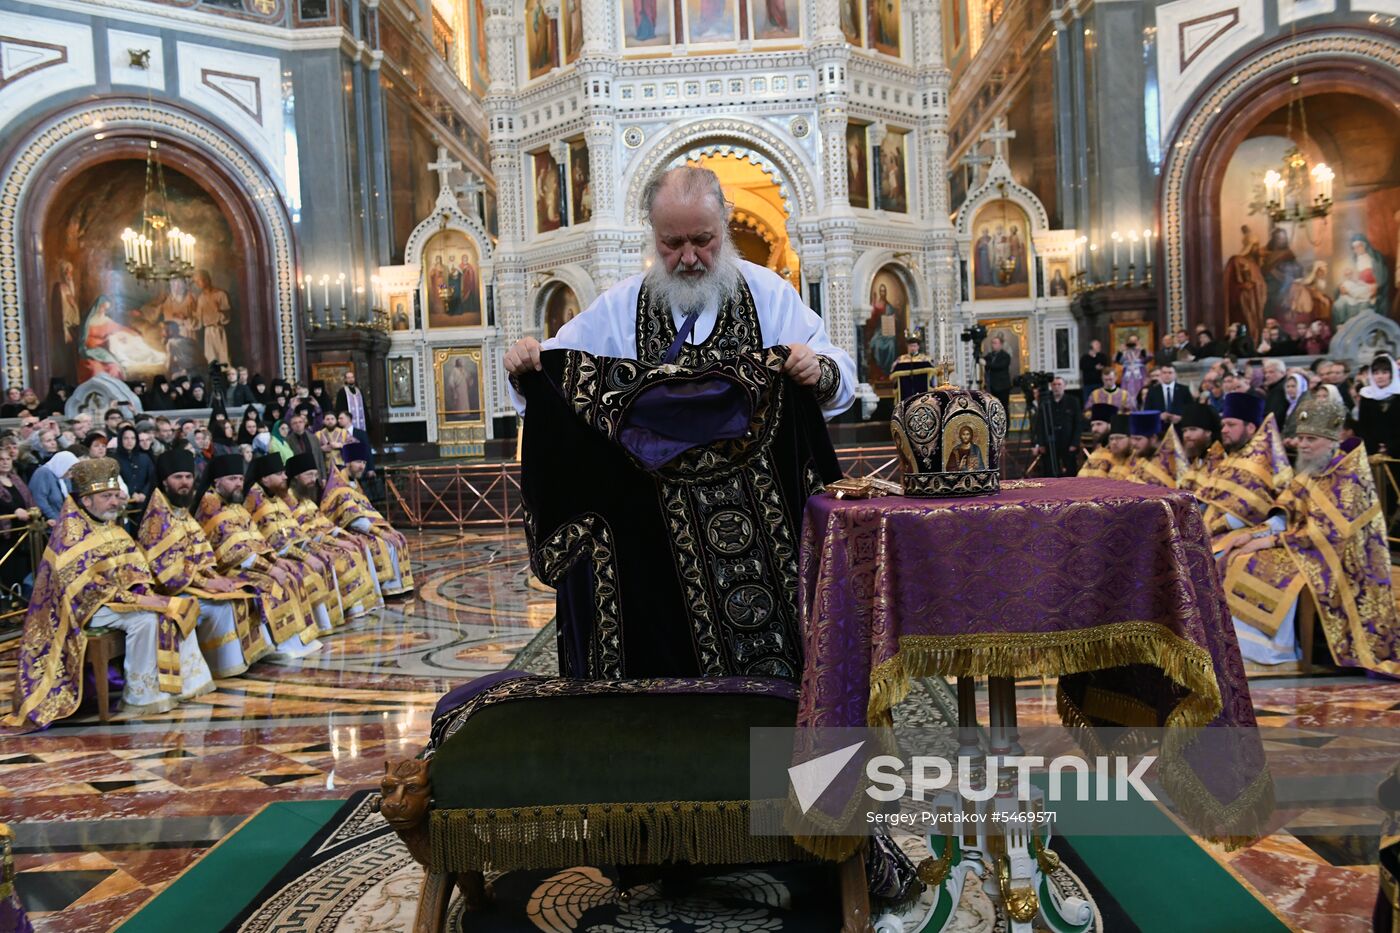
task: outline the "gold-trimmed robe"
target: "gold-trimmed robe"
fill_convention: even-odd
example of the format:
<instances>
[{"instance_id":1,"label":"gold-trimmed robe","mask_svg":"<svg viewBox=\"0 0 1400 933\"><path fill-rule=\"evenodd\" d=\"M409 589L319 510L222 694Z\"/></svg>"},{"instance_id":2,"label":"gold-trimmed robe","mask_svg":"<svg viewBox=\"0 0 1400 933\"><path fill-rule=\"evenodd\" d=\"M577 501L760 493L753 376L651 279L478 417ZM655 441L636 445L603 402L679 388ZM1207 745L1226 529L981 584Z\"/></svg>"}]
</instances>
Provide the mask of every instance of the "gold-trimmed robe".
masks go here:
<instances>
[{"instance_id":1,"label":"gold-trimmed robe","mask_svg":"<svg viewBox=\"0 0 1400 933\"><path fill-rule=\"evenodd\" d=\"M1077 474L1080 477L1108 478L1115 479L1122 478L1122 472L1127 466L1128 461L1119 462L1105 446L1097 448L1091 452Z\"/></svg>"},{"instance_id":2,"label":"gold-trimmed robe","mask_svg":"<svg viewBox=\"0 0 1400 933\"><path fill-rule=\"evenodd\" d=\"M1128 479L1132 482L1175 490L1186 473L1186 456L1173 426L1168 427L1156 451L1149 457L1133 457Z\"/></svg>"},{"instance_id":3,"label":"gold-trimmed robe","mask_svg":"<svg viewBox=\"0 0 1400 933\"><path fill-rule=\"evenodd\" d=\"M260 625L254 622L258 619L256 598L261 582L243 573L228 574L225 578L239 585L239 589L229 592L217 592L208 588L210 582L221 575L215 572L217 563L213 550L200 525L188 511L174 506L159 486L152 493L138 533L138 542L144 551L160 594L190 596L217 602L229 602L234 613L235 632L244 663L250 665L271 651ZM208 658L222 643L200 645ZM215 677L229 676L227 671L212 671Z\"/></svg>"},{"instance_id":4,"label":"gold-trimmed robe","mask_svg":"<svg viewBox=\"0 0 1400 933\"><path fill-rule=\"evenodd\" d=\"M292 508L292 515L298 527L310 540L336 556L337 578L344 581L341 587L344 600L352 607L358 604L365 613L383 607L384 601L378 589L378 575L367 540L362 536L336 526L321 510L316 499L296 499ZM340 562L347 559L350 566L349 576L341 576ZM337 548L333 542L348 544L351 548ZM296 497L288 496L289 504Z\"/></svg>"},{"instance_id":5,"label":"gold-trimmed robe","mask_svg":"<svg viewBox=\"0 0 1400 933\"><path fill-rule=\"evenodd\" d=\"M307 561L314 556L295 532L295 523L285 503L267 494L261 486L253 484L246 494L244 507L252 517L257 530L279 556L293 563L303 588L303 594L308 604L325 609L330 629L342 627L345 620L342 606L330 565L325 572L315 571Z\"/></svg>"},{"instance_id":6,"label":"gold-trimmed robe","mask_svg":"<svg viewBox=\"0 0 1400 933\"><path fill-rule=\"evenodd\" d=\"M303 645L316 640L317 632L311 604L306 600L299 581L293 580L292 585L284 587L269 572L277 556L274 549L259 534L248 511L241 505L226 504L216 492L208 491L198 504L195 516L214 551L220 574L244 573L257 582L265 619L278 645L298 636Z\"/></svg>"},{"instance_id":7,"label":"gold-trimmed robe","mask_svg":"<svg viewBox=\"0 0 1400 933\"><path fill-rule=\"evenodd\" d=\"M412 590L414 586L405 538L388 523L344 470L331 471L323 494L321 508L334 524L369 540L380 584L391 584L395 579L393 560L397 555L402 589L394 590L385 589L385 595L395 595ZM370 525L364 532L352 526L362 518Z\"/></svg>"},{"instance_id":8,"label":"gold-trimmed robe","mask_svg":"<svg viewBox=\"0 0 1400 933\"><path fill-rule=\"evenodd\" d=\"M1313 599L1335 664L1356 667L1400 677L1400 621L1390 577L1391 564L1384 520L1364 446L1337 457L1322 472L1293 479L1275 506L1286 514L1287 528L1279 537L1279 546L1232 558L1225 577L1226 597L1233 616L1272 638L1300 596Z\"/></svg>"},{"instance_id":9,"label":"gold-trimmed robe","mask_svg":"<svg viewBox=\"0 0 1400 933\"><path fill-rule=\"evenodd\" d=\"M1209 475L1208 481L1198 490L1197 497L1206 504L1205 521L1211 536L1216 537L1231 531L1230 515L1246 527L1262 524L1293 477L1293 470L1285 451L1276 421L1270 413L1248 443L1237 453L1228 455Z\"/></svg>"},{"instance_id":10,"label":"gold-trimmed robe","mask_svg":"<svg viewBox=\"0 0 1400 933\"><path fill-rule=\"evenodd\" d=\"M1211 475L1226 456L1223 446L1219 441L1214 441L1204 455L1189 462L1178 488L1182 490L1198 496L1201 489L1208 482Z\"/></svg>"},{"instance_id":11,"label":"gold-trimmed robe","mask_svg":"<svg viewBox=\"0 0 1400 933\"><path fill-rule=\"evenodd\" d=\"M70 496L66 498L35 576L34 586L19 647L15 707L6 724L13 727L44 727L71 714L80 706L87 624L104 606L118 612L152 612L138 601L141 596L157 596L155 582L144 554L120 524L98 522ZM158 690L175 696L182 692L180 641L195 628L199 608L196 599L169 597L164 611L158 613L157 654Z\"/></svg>"}]
</instances>

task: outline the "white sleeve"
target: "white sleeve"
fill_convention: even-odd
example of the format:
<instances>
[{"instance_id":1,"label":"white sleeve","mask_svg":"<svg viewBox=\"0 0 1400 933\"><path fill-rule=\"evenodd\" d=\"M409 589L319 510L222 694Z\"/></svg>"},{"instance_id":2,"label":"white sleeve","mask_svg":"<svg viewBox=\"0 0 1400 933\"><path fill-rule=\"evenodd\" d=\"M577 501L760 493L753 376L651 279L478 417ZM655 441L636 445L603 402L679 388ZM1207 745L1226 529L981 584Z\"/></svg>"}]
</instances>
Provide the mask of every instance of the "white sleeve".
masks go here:
<instances>
[{"instance_id":1,"label":"white sleeve","mask_svg":"<svg viewBox=\"0 0 1400 933\"><path fill-rule=\"evenodd\" d=\"M817 387L824 416L829 420L847 410L853 402L856 383L856 366L849 354L831 342L822 319L806 305L792 285L768 269L746 264L745 271L758 310L765 343L769 345L801 343L808 345L823 361L822 383Z\"/></svg>"},{"instance_id":2,"label":"white sleeve","mask_svg":"<svg viewBox=\"0 0 1400 933\"><path fill-rule=\"evenodd\" d=\"M373 526L369 518L360 517L351 522L350 528L362 532L369 532Z\"/></svg>"}]
</instances>

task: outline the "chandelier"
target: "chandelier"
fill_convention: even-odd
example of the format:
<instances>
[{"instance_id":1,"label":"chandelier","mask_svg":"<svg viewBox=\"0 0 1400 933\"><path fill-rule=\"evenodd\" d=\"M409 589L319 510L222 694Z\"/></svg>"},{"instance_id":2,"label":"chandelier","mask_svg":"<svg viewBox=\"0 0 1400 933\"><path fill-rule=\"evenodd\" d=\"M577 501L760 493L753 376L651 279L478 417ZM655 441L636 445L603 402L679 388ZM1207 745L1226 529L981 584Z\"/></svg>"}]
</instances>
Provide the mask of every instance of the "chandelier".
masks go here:
<instances>
[{"instance_id":1,"label":"chandelier","mask_svg":"<svg viewBox=\"0 0 1400 933\"><path fill-rule=\"evenodd\" d=\"M1334 172L1324 161L1310 166L1307 158L1295 144L1286 151L1280 168L1268 170L1263 179L1266 200L1265 209L1273 223L1301 222L1328 216L1332 207ZM1306 116L1301 92L1289 101L1287 116L1287 137L1293 140L1293 121L1295 106L1298 113L1302 138L1307 137ZM1296 87L1301 81L1295 73L1290 82Z\"/></svg>"},{"instance_id":2,"label":"chandelier","mask_svg":"<svg viewBox=\"0 0 1400 933\"><path fill-rule=\"evenodd\" d=\"M121 234L126 270L140 281L164 281L189 277L194 267L195 236L182 231L173 222L169 206L162 165L157 157L158 141L152 138L147 149L145 178L140 229L125 228ZM150 50L129 50L131 67L149 70ZM148 104L152 96L148 82Z\"/></svg>"}]
</instances>

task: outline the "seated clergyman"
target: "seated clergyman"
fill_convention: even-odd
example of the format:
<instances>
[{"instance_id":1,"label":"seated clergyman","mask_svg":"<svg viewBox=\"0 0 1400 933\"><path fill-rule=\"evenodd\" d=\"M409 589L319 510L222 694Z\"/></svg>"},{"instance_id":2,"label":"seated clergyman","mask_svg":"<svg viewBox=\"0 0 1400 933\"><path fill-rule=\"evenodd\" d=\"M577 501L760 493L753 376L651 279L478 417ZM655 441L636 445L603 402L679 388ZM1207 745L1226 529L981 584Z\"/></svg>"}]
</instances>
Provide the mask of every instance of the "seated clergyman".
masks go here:
<instances>
[{"instance_id":1,"label":"seated clergyman","mask_svg":"<svg viewBox=\"0 0 1400 933\"><path fill-rule=\"evenodd\" d=\"M1296 623L1300 598L1313 599L1334 660L1339 666L1361 668L1394 676L1400 675L1400 625L1391 585L1389 552L1372 474L1363 446L1341 451L1338 442L1347 412L1331 397L1313 393L1298 404L1297 415L1298 456L1295 475L1264 522L1228 533L1218 545L1227 598L1244 658L1257 664L1274 665L1300 660Z\"/></svg>"},{"instance_id":2,"label":"seated clergyman","mask_svg":"<svg viewBox=\"0 0 1400 933\"><path fill-rule=\"evenodd\" d=\"M248 493L246 505L264 537L282 554L303 561L326 575L332 583L330 597L334 602L332 609L341 621L362 616L375 604L376 594L370 569L362 554L352 546L343 547L333 541L325 544L318 543L311 527L303 527L295 517L286 466L280 455L273 453L254 460L249 467L256 486Z\"/></svg>"},{"instance_id":3,"label":"seated clergyman","mask_svg":"<svg viewBox=\"0 0 1400 933\"><path fill-rule=\"evenodd\" d=\"M1128 480L1131 473L1132 451L1129 438L1129 415L1122 412L1111 414L1105 411L1104 415L1110 419L1106 434L1106 445L1092 451L1079 472L1078 476Z\"/></svg>"},{"instance_id":4,"label":"seated clergyman","mask_svg":"<svg viewBox=\"0 0 1400 933\"><path fill-rule=\"evenodd\" d=\"M157 459L158 485L152 494L137 536L147 556L159 590L166 595L191 596L199 600L198 638L203 653L216 678L237 676L271 650L258 609L256 581L245 575L225 576L218 573L214 551L199 524L189 512L194 503L195 471L194 456L188 450L170 449Z\"/></svg>"},{"instance_id":5,"label":"seated clergyman","mask_svg":"<svg viewBox=\"0 0 1400 933\"><path fill-rule=\"evenodd\" d=\"M1163 421L1161 411L1136 411L1129 415L1130 430L1129 441L1133 454L1127 479L1137 483L1175 489L1180 478L1184 475L1186 460L1173 427L1169 426L1162 432Z\"/></svg>"},{"instance_id":6,"label":"seated clergyman","mask_svg":"<svg viewBox=\"0 0 1400 933\"><path fill-rule=\"evenodd\" d=\"M384 600L370 547L361 536L335 525L321 509L320 469L313 453L294 454L284 465L288 481L288 499L294 519L304 534L320 547L337 549L354 567L351 579L362 580L361 591L352 586L341 595L351 604L347 614L353 617L357 616L356 605L364 614L383 607ZM336 555L337 568L342 557Z\"/></svg>"},{"instance_id":7,"label":"seated clergyman","mask_svg":"<svg viewBox=\"0 0 1400 933\"><path fill-rule=\"evenodd\" d=\"M1220 441L1220 418L1211 406L1193 402L1187 408L1176 427L1180 429L1182 448L1188 464L1178 485L1178 489L1195 494L1207 480L1211 472L1225 458L1225 451Z\"/></svg>"},{"instance_id":8,"label":"seated clergyman","mask_svg":"<svg viewBox=\"0 0 1400 933\"><path fill-rule=\"evenodd\" d=\"M1273 413L1266 414L1264 399L1243 392L1233 392L1225 395L1220 434L1225 457L1211 470L1195 494L1205 507L1204 517L1218 552L1221 537L1230 531L1259 525L1267 519L1278 497L1294 476Z\"/></svg>"},{"instance_id":9,"label":"seated clergyman","mask_svg":"<svg viewBox=\"0 0 1400 933\"><path fill-rule=\"evenodd\" d=\"M224 575L244 574L256 582L263 610L275 647L275 658L296 659L318 650L322 645L317 639L317 620L314 606L307 600L296 565L280 557L261 535L243 504L244 462L241 454L220 455L210 461L196 497L196 518L214 550L218 571Z\"/></svg>"},{"instance_id":10,"label":"seated clergyman","mask_svg":"<svg viewBox=\"0 0 1400 933\"><path fill-rule=\"evenodd\" d=\"M322 510L336 526L354 532L370 547L384 597L407 595L412 592L414 585L406 538L394 529L373 506L360 485L371 455L369 445L357 439L344 444L341 453L346 465L343 469L332 470L328 478L321 505Z\"/></svg>"},{"instance_id":11,"label":"seated clergyman","mask_svg":"<svg viewBox=\"0 0 1400 933\"><path fill-rule=\"evenodd\" d=\"M212 691L215 686L196 639L197 600L160 595L144 554L120 523L126 497L121 489L118 463L104 458L78 462L69 472L70 489L35 577L34 589L19 649L15 710L10 725L42 727L72 714L81 700L84 656L89 628L120 629L125 634L123 704L128 715L143 716L170 710L180 701Z\"/></svg>"},{"instance_id":12,"label":"seated clergyman","mask_svg":"<svg viewBox=\"0 0 1400 933\"><path fill-rule=\"evenodd\" d=\"M244 508L251 516L258 532L279 558L292 564L306 601L313 606L318 626L322 633L333 631L345 623L344 607L336 587L333 567L306 546L308 542L298 534L289 509L280 496L285 490L285 467L280 454L272 453L253 459L244 482Z\"/></svg>"}]
</instances>

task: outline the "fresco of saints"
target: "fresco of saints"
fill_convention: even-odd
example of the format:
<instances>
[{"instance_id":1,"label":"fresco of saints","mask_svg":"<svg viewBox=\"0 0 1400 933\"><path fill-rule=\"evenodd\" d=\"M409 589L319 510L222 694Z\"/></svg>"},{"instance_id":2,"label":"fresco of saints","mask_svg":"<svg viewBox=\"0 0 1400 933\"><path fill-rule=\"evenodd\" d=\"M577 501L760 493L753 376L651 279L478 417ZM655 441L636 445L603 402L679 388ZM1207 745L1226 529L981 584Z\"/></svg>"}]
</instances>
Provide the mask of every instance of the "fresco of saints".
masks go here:
<instances>
[{"instance_id":1,"label":"fresco of saints","mask_svg":"<svg viewBox=\"0 0 1400 933\"><path fill-rule=\"evenodd\" d=\"M116 312L112 299L102 294L93 303L77 336L79 358L78 381L82 382L100 373L105 373L125 381L129 370L148 367L163 367L166 363L166 355L148 345L137 332L113 316Z\"/></svg>"},{"instance_id":2,"label":"fresco of saints","mask_svg":"<svg viewBox=\"0 0 1400 933\"><path fill-rule=\"evenodd\" d=\"M847 42L858 45L860 41L860 0L839 0L841 28Z\"/></svg>"},{"instance_id":3,"label":"fresco of saints","mask_svg":"<svg viewBox=\"0 0 1400 933\"><path fill-rule=\"evenodd\" d=\"M470 254L464 251L461 257L456 271L459 279L460 299L460 308L459 313L465 314L474 319L474 323L481 323L481 312L479 290L479 276L476 268L471 261Z\"/></svg>"},{"instance_id":4,"label":"fresco of saints","mask_svg":"<svg viewBox=\"0 0 1400 933\"><path fill-rule=\"evenodd\" d=\"M879 369L881 376L888 375L898 354L897 333L900 308L888 300L888 289L886 284L882 283L877 286L877 292L872 301L872 314L869 329L875 331L868 342L871 362Z\"/></svg>"},{"instance_id":5,"label":"fresco of saints","mask_svg":"<svg viewBox=\"0 0 1400 933\"><path fill-rule=\"evenodd\" d=\"M1021 284L1028 283L1027 256L1025 244L1020 236L1017 225L1012 225L1007 240L1007 254L1015 262L1009 280L1011 284Z\"/></svg>"},{"instance_id":6,"label":"fresco of saints","mask_svg":"<svg viewBox=\"0 0 1400 933\"><path fill-rule=\"evenodd\" d=\"M632 6L635 36L640 41L650 40L656 37L657 17L657 0L632 0Z\"/></svg>"},{"instance_id":7,"label":"fresco of saints","mask_svg":"<svg viewBox=\"0 0 1400 933\"><path fill-rule=\"evenodd\" d=\"M443 264L443 258L442 253L434 255L428 275L428 286L430 319L444 312L444 298L447 286L447 271Z\"/></svg>"},{"instance_id":8,"label":"fresco of saints","mask_svg":"<svg viewBox=\"0 0 1400 933\"><path fill-rule=\"evenodd\" d=\"M986 285L990 286L995 284L995 266L993 258L993 241L988 227L983 226L975 245L974 276L976 285Z\"/></svg>"},{"instance_id":9,"label":"fresco of saints","mask_svg":"<svg viewBox=\"0 0 1400 933\"><path fill-rule=\"evenodd\" d=\"M448 257L449 269L447 276L447 282L448 294L446 312L447 316L458 316L463 313L462 302L462 270L457 264L457 258L454 254Z\"/></svg>"},{"instance_id":10,"label":"fresco of saints","mask_svg":"<svg viewBox=\"0 0 1400 933\"><path fill-rule=\"evenodd\" d=\"M559 180L557 164L548 153L537 155L536 166L536 192L537 226L539 232L547 232L557 229L561 224Z\"/></svg>"},{"instance_id":11,"label":"fresco of saints","mask_svg":"<svg viewBox=\"0 0 1400 933\"><path fill-rule=\"evenodd\" d=\"M566 45L565 52L566 62L572 62L576 60L579 54L583 43L582 28L582 0L565 0L564 6L565 14L565 37Z\"/></svg>"},{"instance_id":12,"label":"fresco of saints","mask_svg":"<svg viewBox=\"0 0 1400 933\"><path fill-rule=\"evenodd\" d=\"M905 184L903 136L892 132L886 136L884 143L879 148L880 170L880 208L888 211L903 212L907 211L907 200Z\"/></svg>"},{"instance_id":13,"label":"fresco of saints","mask_svg":"<svg viewBox=\"0 0 1400 933\"><path fill-rule=\"evenodd\" d=\"M982 470L986 469L983 454L979 447L974 441L974 430L969 424L962 424L957 431L958 442L947 454L945 472L961 472Z\"/></svg>"},{"instance_id":14,"label":"fresco of saints","mask_svg":"<svg viewBox=\"0 0 1400 933\"><path fill-rule=\"evenodd\" d=\"M786 4L786 0L763 0L766 17L767 29L771 31L786 33L790 29Z\"/></svg>"},{"instance_id":15,"label":"fresco of saints","mask_svg":"<svg viewBox=\"0 0 1400 933\"><path fill-rule=\"evenodd\" d=\"M1061 297L1068 296L1069 292L1068 284L1061 269L1055 268L1050 285L1050 297Z\"/></svg>"},{"instance_id":16,"label":"fresco of saints","mask_svg":"<svg viewBox=\"0 0 1400 933\"><path fill-rule=\"evenodd\" d=\"M49 312L61 317L65 343L74 343L81 324L81 316L75 287L73 263L67 260L61 260L58 265L58 278L53 286Z\"/></svg>"},{"instance_id":17,"label":"fresco of saints","mask_svg":"<svg viewBox=\"0 0 1400 933\"><path fill-rule=\"evenodd\" d=\"M472 414L480 410L478 379L475 362L465 357L457 357L452 362L451 368L444 380L446 410L449 414L449 420L470 420Z\"/></svg>"},{"instance_id":18,"label":"fresco of saints","mask_svg":"<svg viewBox=\"0 0 1400 933\"><path fill-rule=\"evenodd\" d=\"M1261 249L1258 240L1253 234L1249 226L1245 225L1241 227L1241 250L1227 261L1225 269L1225 282L1228 319L1246 323L1251 335L1261 333L1268 290L1261 265Z\"/></svg>"},{"instance_id":19,"label":"fresco of saints","mask_svg":"<svg viewBox=\"0 0 1400 933\"><path fill-rule=\"evenodd\" d=\"M229 351L226 328L230 321L229 314L231 307L227 292L214 286L208 270L199 270L195 275L194 282L199 291L196 301L196 318L204 333L204 349L206 361L210 363L221 362L226 364L231 362Z\"/></svg>"},{"instance_id":20,"label":"fresco of saints","mask_svg":"<svg viewBox=\"0 0 1400 933\"><path fill-rule=\"evenodd\" d=\"M733 23L729 0L698 0L698 15L693 18L690 25L690 38L691 42L703 39L733 39Z\"/></svg>"}]
</instances>

